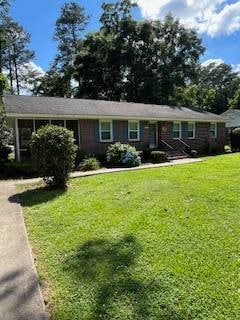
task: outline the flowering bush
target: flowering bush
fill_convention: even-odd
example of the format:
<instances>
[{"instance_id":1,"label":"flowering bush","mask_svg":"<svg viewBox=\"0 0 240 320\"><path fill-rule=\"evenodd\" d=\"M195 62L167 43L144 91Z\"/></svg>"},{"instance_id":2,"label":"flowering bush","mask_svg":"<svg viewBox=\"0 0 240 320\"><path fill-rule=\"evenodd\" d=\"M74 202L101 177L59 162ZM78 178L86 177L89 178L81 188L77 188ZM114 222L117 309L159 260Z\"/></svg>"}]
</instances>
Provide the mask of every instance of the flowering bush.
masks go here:
<instances>
[{"instance_id":1,"label":"flowering bush","mask_svg":"<svg viewBox=\"0 0 240 320\"><path fill-rule=\"evenodd\" d=\"M116 166L125 166L130 167L139 166L141 163L141 158L138 151L137 152L136 148L131 146L127 144L122 144L118 141L117 143L110 145L107 152L107 160L111 165Z\"/></svg>"}]
</instances>

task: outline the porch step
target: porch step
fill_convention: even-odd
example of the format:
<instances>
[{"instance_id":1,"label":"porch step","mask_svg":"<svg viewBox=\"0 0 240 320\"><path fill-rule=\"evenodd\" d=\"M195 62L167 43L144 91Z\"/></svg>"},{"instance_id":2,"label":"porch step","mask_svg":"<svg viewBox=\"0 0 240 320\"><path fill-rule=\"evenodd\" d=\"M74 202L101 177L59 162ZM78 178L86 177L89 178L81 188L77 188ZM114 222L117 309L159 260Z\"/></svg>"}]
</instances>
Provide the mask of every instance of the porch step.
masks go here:
<instances>
[{"instance_id":1,"label":"porch step","mask_svg":"<svg viewBox=\"0 0 240 320\"><path fill-rule=\"evenodd\" d=\"M188 158L188 155L181 151L173 150L174 151L169 151L167 152L167 156L168 160L183 159Z\"/></svg>"}]
</instances>

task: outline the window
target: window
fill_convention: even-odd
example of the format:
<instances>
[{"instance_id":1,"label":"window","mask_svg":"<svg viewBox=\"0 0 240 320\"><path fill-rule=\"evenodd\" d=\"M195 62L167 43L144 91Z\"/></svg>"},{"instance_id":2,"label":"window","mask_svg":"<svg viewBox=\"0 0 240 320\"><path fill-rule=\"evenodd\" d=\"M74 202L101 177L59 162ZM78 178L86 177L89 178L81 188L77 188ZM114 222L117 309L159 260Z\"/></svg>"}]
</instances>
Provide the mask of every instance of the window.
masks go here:
<instances>
[{"instance_id":1,"label":"window","mask_svg":"<svg viewBox=\"0 0 240 320\"><path fill-rule=\"evenodd\" d=\"M188 139L195 139L195 123L193 122L188 122Z\"/></svg>"},{"instance_id":2,"label":"window","mask_svg":"<svg viewBox=\"0 0 240 320\"><path fill-rule=\"evenodd\" d=\"M31 141L31 137L34 130L33 129L33 120L18 120L19 135L19 139L20 149L28 149L30 141Z\"/></svg>"},{"instance_id":3,"label":"window","mask_svg":"<svg viewBox=\"0 0 240 320\"><path fill-rule=\"evenodd\" d=\"M173 125L173 138L176 139L181 139L181 123L179 122L174 122Z\"/></svg>"},{"instance_id":4,"label":"window","mask_svg":"<svg viewBox=\"0 0 240 320\"><path fill-rule=\"evenodd\" d=\"M74 141L77 146L79 143L79 139L78 124L78 120L66 120L66 128L71 131L73 132L75 141Z\"/></svg>"},{"instance_id":5,"label":"window","mask_svg":"<svg viewBox=\"0 0 240 320\"><path fill-rule=\"evenodd\" d=\"M100 141L103 142L111 142L113 140L112 133L112 121L111 121L104 120L100 121Z\"/></svg>"},{"instance_id":6,"label":"window","mask_svg":"<svg viewBox=\"0 0 240 320\"><path fill-rule=\"evenodd\" d=\"M210 134L211 138L216 138L217 136L217 124L215 123L210 123Z\"/></svg>"},{"instance_id":7,"label":"window","mask_svg":"<svg viewBox=\"0 0 240 320\"><path fill-rule=\"evenodd\" d=\"M45 119L41 120L35 120L35 131L36 131L40 128L49 124L49 120Z\"/></svg>"},{"instance_id":8,"label":"window","mask_svg":"<svg viewBox=\"0 0 240 320\"><path fill-rule=\"evenodd\" d=\"M128 140L131 141L138 141L139 139L139 122L137 121L129 121L128 124Z\"/></svg>"},{"instance_id":9,"label":"window","mask_svg":"<svg viewBox=\"0 0 240 320\"><path fill-rule=\"evenodd\" d=\"M51 120L51 123L52 125L64 127L64 120Z\"/></svg>"}]
</instances>

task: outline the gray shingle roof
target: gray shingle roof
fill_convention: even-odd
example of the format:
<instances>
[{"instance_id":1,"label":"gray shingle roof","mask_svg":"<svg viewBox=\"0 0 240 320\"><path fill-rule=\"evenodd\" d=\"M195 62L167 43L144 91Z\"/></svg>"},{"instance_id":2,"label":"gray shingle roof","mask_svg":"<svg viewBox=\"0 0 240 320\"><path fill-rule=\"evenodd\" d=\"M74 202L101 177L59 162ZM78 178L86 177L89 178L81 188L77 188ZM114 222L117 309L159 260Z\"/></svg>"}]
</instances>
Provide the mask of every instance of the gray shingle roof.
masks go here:
<instances>
[{"instance_id":1,"label":"gray shingle roof","mask_svg":"<svg viewBox=\"0 0 240 320\"><path fill-rule=\"evenodd\" d=\"M28 116L34 115L36 116L61 116L65 117L69 116L82 118L80 117L102 118L106 117L119 118L136 118L150 120L184 120L207 121L215 121L224 122L224 118L220 116L201 110L182 107L173 107L165 105L158 105L122 102L117 102L98 100L78 99L43 97L22 96L10 95L4 95L4 101L5 111L8 117L15 115Z\"/></svg>"},{"instance_id":2,"label":"gray shingle roof","mask_svg":"<svg viewBox=\"0 0 240 320\"><path fill-rule=\"evenodd\" d=\"M227 128L231 128L240 127L240 110L236 109L230 109L226 111L220 115L225 118L226 122L226 126Z\"/></svg>"}]
</instances>

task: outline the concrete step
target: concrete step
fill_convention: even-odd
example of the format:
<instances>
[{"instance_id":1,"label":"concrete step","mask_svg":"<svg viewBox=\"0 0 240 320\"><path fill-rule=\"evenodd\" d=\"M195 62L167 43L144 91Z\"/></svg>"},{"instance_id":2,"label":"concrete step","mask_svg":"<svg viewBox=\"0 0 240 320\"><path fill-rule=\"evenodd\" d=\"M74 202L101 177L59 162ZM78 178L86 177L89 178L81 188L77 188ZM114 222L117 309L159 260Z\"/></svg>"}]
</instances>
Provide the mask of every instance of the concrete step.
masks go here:
<instances>
[{"instance_id":1,"label":"concrete step","mask_svg":"<svg viewBox=\"0 0 240 320\"><path fill-rule=\"evenodd\" d=\"M174 150L172 151L168 151L167 154L168 160L183 159L188 158L188 154L187 156L184 152L178 150Z\"/></svg>"}]
</instances>

